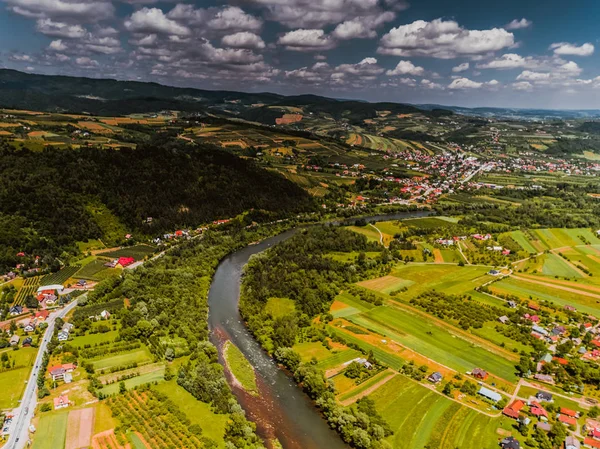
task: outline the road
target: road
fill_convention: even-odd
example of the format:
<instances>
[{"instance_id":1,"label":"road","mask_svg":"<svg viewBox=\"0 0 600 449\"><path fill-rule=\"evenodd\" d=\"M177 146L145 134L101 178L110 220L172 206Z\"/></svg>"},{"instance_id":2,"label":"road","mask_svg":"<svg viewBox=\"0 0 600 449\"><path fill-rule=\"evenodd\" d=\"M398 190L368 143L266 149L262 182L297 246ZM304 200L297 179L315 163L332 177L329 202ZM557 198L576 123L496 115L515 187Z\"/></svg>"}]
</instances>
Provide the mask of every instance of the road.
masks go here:
<instances>
[{"instance_id":1,"label":"road","mask_svg":"<svg viewBox=\"0 0 600 449\"><path fill-rule=\"evenodd\" d=\"M12 423L10 436L6 445L6 449L21 449L26 447L29 436L29 428L30 422L33 417L34 411L37 404L37 381L38 375L45 375L45 373L39 373L42 364L43 354L46 352L47 346L54 332L55 322L56 318L62 318L74 308L77 303L77 298L64 308L49 315L47 321L48 327L40 344L37 356L28 381L27 386L20 405L15 411L15 416Z\"/></svg>"}]
</instances>

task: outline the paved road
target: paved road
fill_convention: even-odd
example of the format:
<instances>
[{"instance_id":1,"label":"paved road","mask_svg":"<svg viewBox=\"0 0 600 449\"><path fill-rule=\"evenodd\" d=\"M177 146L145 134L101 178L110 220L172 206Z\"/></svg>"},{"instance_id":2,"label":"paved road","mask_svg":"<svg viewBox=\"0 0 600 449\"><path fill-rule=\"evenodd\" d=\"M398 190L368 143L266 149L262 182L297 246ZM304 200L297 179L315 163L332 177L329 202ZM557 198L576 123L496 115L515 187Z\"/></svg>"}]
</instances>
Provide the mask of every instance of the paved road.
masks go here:
<instances>
[{"instance_id":1,"label":"paved road","mask_svg":"<svg viewBox=\"0 0 600 449\"><path fill-rule=\"evenodd\" d=\"M10 436L6 445L6 449L21 449L26 447L29 437L28 430L37 402L37 379L38 375L43 375L46 373L39 373L42 362L43 355L46 351L47 346L54 332L55 322L56 318L62 318L75 307L77 303L77 298L64 308L51 314L47 319L48 327L40 344L35 363L29 378L28 383L19 408L15 410L15 416L12 423Z\"/></svg>"}]
</instances>

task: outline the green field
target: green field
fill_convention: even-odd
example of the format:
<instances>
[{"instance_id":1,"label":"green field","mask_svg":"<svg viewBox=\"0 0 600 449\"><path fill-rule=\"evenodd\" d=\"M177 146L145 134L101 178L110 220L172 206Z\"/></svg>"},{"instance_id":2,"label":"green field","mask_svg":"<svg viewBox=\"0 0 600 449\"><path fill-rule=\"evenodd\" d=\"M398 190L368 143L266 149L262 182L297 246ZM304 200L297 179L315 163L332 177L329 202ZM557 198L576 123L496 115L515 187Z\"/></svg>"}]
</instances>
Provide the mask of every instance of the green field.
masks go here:
<instances>
[{"instance_id":1,"label":"green field","mask_svg":"<svg viewBox=\"0 0 600 449\"><path fill-rule=\"evenodd\" d=\"M79 270L80 266L70 266L66 267L55 273L49 274L43 277L40 282L40 285L45 286L43 285L63 284Z\"/></svg>"},{"instance_id":2,"label":"green field","mask_svg":"<svg viewBox=\"0 0 600 449\"><path fill-rule=\"evenodd\" d=\"M459 334L455 334L420 315L390 307L385 306L374 309L369 312L353 316L348 319L356 324L375 331L423 355L460 372L469 371L476 367L482 368L494 375L510 381L516 380L514 362L460 337Z\"/></svg>"},{"instance_id":3,"label":"green field","mask_svg":"<svg viewBox=\"0 0 600 449\"><path fill-rule=\"evenodd\" d=\"M169 396L169 399L175 403L186 415L192 424L197 424L201 426L203 430L203 434L218 443L218 447L223 448L225 447L223 436L225 431L225 428L229 418L227 414L216 414L211 411L210 405L197 400L188 392L176 383L176 379L168 382L163 382L153 388Z\"/></svg>"},{"instance_id":4,"label":"green field","mask_svg":"<svg viewBox=\"0 0 600 449\"><path fill-rule=\"evenodd\" d=\"M136 362L138 365L152 361L152 357L147 347L144 346L143 348L128 352L99 359L91 360L96 371L109 369L113 367L129 365Z\"/></svg>"},{"instance_id":5,"label":"green field","mask_svg":"<svg viewBox=\"0 0 600 449\"><path fill-rule=\"evenodd\" d=\"M331 369L339 366L346 362L363 356L360 352L353 349L347 349L336 352L332 352L330 356L326 358L319 361L316 366L323 370Z\"/></svg>"},{"instance_id":6,"label":"green field","mask_svg":"<svg viewBox=\"0 0 600 449\"><path fill-rule=\"evenodd\" d=\"M274 318L276 318L291 314L295 311L295 303L293 300L286 298L270 298L267 302L265 307L265 311L270 314Z\"/></svg>"},{"instance_id":7,"label":"green field","mask_svg":"<svg viewBox=\"0 0 600 449\"><path fill-rule=\"evenodd\" d=\"M104 333L89 334L81 336L77 336L73 338L71 344L80 348L82 348L88 344L93 346L98 343L102 343L108 341L113 342L118 335L118 331L111 331Z\"/></svg>"},{"instance_id":8,"label":"green field","mask_svg":"<svg viewBox=\"0 0 600 449\"><path fill-rule=\"evenodd\" d=\"M342 402L358 395L370 388L381 381L395 375L394 371L386 370L373 376L352 390L339 395L337 399Z\"/></svg>"},{"instance_id":9,"label":"green field","mask_svg":"<svg viewBox=\"0 0 600 449\"><path fill-rule=\"evenodd\" d=\"M38 425L33 444L33 449L53 449L64 448L68 421L68 411L60 412L47 412L42 415Z\"/></svg>"},{"instance_id":10,"label":"green field","mask_svg":"<svg viewBox=\"0 0 600 449\"><path fill-rule=\"evenodd\" d=\"M124 380L125 385L127 390L130 390L137 386L146 384L150 384L156 382L162 382L164 379L164 374L165 368L161 366L161 368L151 372L147 373L141 375L130 379ZM120 382L116 382L103 387L100 391L106 395L111 395L119 393L119 386Z\"/></svg>"},{"instance_id":11,"label":"green field","mask_svg":"<svg viewBox=\"0 0 600 449\"><path fill-rule=\"evenodd\" d=\"M138 436L138 435L133 432L129 432L127 435L128 439L129 440L131 444L133 449L147 449L147 447L146 446Z\"/></svg>"},{"instance_id":12,"label":"green field","mask_svg":"<svg viewBox=\"0 0 600 449\"><path fill-rule=\"evenodd\" d=\"M504 234L509 236L519 244L523 249L525 251L531 254L535 254L539 252L530 242L526 235L521 231L514 231Z\"/></svg>"},{"instance_id":13,"label":"green field","mask_svg":"<svg viewBox=\"0 0 600 449\"><path fill-rule=\"evenodd\" d=\"M95 280L102 280L101 272L111 270L104 266L105 260L95 259L81 268L80 270L76 272L73 276L78 279Z\"/></svg>"},{"instance_id":14,"label":"green field","mask_svg":"<svg viewBox=\"0 0 600 449\"><path fill-rule=\"evenodd\" d=\"M396 376L368 397L375 401L377 410L384 416L394 431L394 435L390 436L388 440L395 449L418 449L422 448L449 449L494 449L498 447L499 436L497 432L497 428L511 429L512 421L507 418L492 418L454 402L443 396L434 392L403 376Z\"/></svg>"},{"instance_id":15,"label":"green field","mask_svg":"<svg viewBox=\"0 0 600 449\"><path fill-rule=\"evenodd\" d=\"M35 359L37 352L37 348L22 348L17 351L7 350L0 353L6 353L15 363L15 369L11 369L6 371L0 372L0 384L2 387L2 393L0 396L0 410L16 407L24 392L29 375L31 367Z\"/></svg>"},{"instance_id":16,"label":"green field","mask_svg":"<svg viewBox=\"0 0 600 449\"><path fill-rule=\"evenodd\" d=\"M573 278L582 278L583 276L562 258L558 255L551 253L545 254L545 258L542 272L544 275L553 276L557 276Z\"/></svg>"},{"instance_id":17,"label":"green field","mask_svg":"<svg viewBox=\"0 0 600 449\"><path fill-rule=\"evenodd\" d=\"M225 345L224 350L224 357L229 368L232 374L246 391L251 393L258 394L258 387L256 382L256 378L254 370L252 366L248 361L240 350L232 343L228 341Z\"/></svg>"}]
</instances>

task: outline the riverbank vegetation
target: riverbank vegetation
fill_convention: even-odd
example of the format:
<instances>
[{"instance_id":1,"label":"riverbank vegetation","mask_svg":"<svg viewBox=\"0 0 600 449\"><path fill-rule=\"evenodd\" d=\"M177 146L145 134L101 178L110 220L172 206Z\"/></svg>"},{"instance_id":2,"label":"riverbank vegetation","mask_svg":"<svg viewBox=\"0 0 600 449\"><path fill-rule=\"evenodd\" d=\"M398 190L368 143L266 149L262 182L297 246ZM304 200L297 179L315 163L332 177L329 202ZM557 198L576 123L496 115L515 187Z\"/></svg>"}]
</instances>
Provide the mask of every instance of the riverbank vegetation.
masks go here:
<instances>
[{"instance_id":1,"label":"riverbank vegetation","mask_svg":"<svg viewBox=\"0 0 600 449\"><path fill-rule=\"evenodd\" d=\"M258 390L255 373L253 368L238 347L228 340L224 345L223 353L226 363L232 375L242 388L247 392L254 395L258 395Z\"/></svg>"}]
</instances>

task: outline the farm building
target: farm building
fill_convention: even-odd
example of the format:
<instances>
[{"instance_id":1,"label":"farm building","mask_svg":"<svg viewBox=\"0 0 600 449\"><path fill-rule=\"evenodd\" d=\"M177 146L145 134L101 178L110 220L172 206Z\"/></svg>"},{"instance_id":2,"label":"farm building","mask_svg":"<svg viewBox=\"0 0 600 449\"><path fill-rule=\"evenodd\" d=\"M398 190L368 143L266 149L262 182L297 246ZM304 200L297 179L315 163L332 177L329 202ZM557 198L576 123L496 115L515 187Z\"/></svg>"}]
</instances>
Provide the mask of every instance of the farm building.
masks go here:
<instances>
[{"instance_id":1,"label":"farm building","mask_svg":"<svg viewBox=\"0 0 600 449\"><path fill-rule=\"evenodd\" d=\"M47 285L41 286L37 289L37 293L40 294L48 295L50 294L54 294L54 291L62 292L64 289L63 285L57 284L53 284L51 285Z\"/></svg>"},{"instance_id":2,"label":"farm building","mask_svg":"<svg viewBox=\"0 0 600 449\"><path fill-rule=\"evenodd\" d=\"M479 394L495 402L497 402L501 400L502 399L502 395L487 388L483 387L482 386L478 392L478 394Z\"/></svg>"},{"instance_id":3,"label":"farm building","mask_svg":"<svg viewBox=\"0 0 600 449\"><path fill-rule=\"evenodd\" d=\"M478 379L482 380L486 380L488 376L488 374L485 370L478 368L476 368L472 370L472 376Z\"/></svg>"},{"instance_id":4,"label":"farm building","mask_svg":"<svg viewBox=\"0 0 600 449\"><path fill-rule=\"evenodd\" d=\"M440 383L443 378L442 374L438 372L433 372L428 378L429 381L433 383Z\"/></svg>"}]
</instances>

